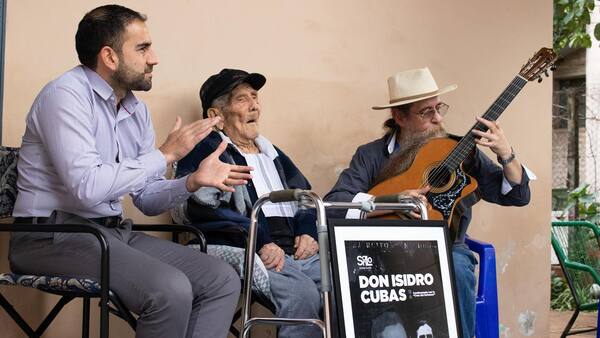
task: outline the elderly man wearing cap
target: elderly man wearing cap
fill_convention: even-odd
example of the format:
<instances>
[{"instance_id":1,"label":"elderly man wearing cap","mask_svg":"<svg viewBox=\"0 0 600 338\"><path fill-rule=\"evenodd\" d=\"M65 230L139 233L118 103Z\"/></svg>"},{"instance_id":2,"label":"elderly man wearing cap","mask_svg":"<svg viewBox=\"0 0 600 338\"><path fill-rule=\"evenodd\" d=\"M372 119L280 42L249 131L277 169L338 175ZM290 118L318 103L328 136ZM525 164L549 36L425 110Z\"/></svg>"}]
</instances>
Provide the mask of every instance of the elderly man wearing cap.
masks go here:
<instances>
[{"instance_id":1,"label":"elderly man wearing cap","mask_svg":"<svg viewBox=\"0 0 600 338\"><path fill-rule=\"evenodd\" d=\"M197 170L199 164L224 140L229 144L220 159L229 164L248 165L254 168L252 180L244 187L237 186L232 193L213 188L201 189L192 195L184 206L184 214L192 223L209 223L213 226L226 226L232 223L248 228L251 208L259 196L272 191L291 188L310 189L310 184L289 157L258 132L261 107L258 97L258 91L266 82L264 75L232 69L224 69L219 73L209 77L202 86L200 92L204 118L220 117L221 121L216 126L217 131L211 133L177 164L176 176L181 177ZM268 270L272 293L279 317L296 318L319 318L321 299L319 291L320 281L320 269L314 216L298 210L293 203L263 205L264 216L259 217L257 245L259 256ZM314 326L282 326L279 331L279 337L320 337L320 331Z\"/></svg>"},{"instance_id":2,"label":"elderly man wearing cap","mask_svg":"<svg viewBox=\"0 0 600 338\"><path fill-rule=\"evenodd\" d=\"M439 96L456 89L456 84L439 89L428 68L400 72L388 79L390 102L386 105L373 107L373 109L382 109L391 108L391 117L384 123L385 135L381 138L359 147L353 157L349 167L342 172L336 184L324 199L328 201L364 201L373 197L365 192L372 188L382 171L393 161L395 166L406 168L411 164L420 146L433 137L441 137L446 135L442 124L444 116L449 109L449 105L441 101ZM490 128L487 132L473 130L478 145L489 147L496 155L500 166L496 164L476 148L463 164L464 170L478 181L478 192L483 199L489 202L509 206L522 206L528 204L530 197L528 182L536 177L520 164L502 130L496 122L488 121L478 117L477 120ZM475 286L474 265L478 263L464 242L466 231L471 219L471 210L469 206L461 215L457 234L453 248L453 259L463 337L473 337L475 330ZM425 199L424 195L429 187L401 192ZM358 210L349 210L346 218L357 218Z\"/></svg>"}]
</instances>

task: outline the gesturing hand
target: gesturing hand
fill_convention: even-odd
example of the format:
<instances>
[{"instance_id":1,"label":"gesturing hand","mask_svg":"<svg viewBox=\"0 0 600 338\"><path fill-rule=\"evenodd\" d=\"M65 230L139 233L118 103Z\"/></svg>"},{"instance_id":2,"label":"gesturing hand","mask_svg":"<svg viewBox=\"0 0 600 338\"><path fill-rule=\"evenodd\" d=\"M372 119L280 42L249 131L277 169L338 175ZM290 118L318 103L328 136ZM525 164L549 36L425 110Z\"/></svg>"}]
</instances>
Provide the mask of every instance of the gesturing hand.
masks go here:
<instances>
[{"instance_id":1,"label":"gesturing hand","mask_svg":"<svg viewBox=\"0 0 600 338\"><path fill-rule=\"evenodd\" d=\"M243 166L228 164L221 161L219 157L227 147L227 143L223 141L214 152L203 160L196 171L188 176L186 183L186 187L189 192L193 192L204 186L215 187L223 191L234 192L233 186L246 184L248 179L252 178L250 172L254 168L247 166Z\"/></svg>"},{"instance_id":2,"label":"gesturing hand","mask_svg":"<svg viewBox=\"0 0 600 338\"><path fill-rule=\"evenodd\" d=\"M159 148L165 157L168 165L182 158L190 152L195 146L199 142L207 136L215 125L220 121L220 117L202 119L182 127L182 119L177 115L175 125L169 133L166 140Z\"/></svg>"},{"instance_id":3,"label":"gesturing hand","mask_svg":"<svg viewBox=\"0 0 600 338\"><path fill-rule=\"evenodd\" d=\"M275 272L280 272L284 265L285 261L285 254L283 250L278 246L274 243L268 243L263 246L259 251L259 255L263 263L267 269L275 268Z\"/></svg>"},{"instance_id":4,"label":"gesturing hand","mask_svg":"<svg viewBox=\"0 0 600 338\"><path fill-rule=\"evenodd\" d=\"M506 158L510 156L512 152L511 147L497 121L491 121L484 119L480 117L477 117L477 121L485 125L489 129L485 132L483 132L475 129L471 130L474 135L480 138L475 138L475 142L479 145L485 146L490 148L496 155L502 158Z\"/></svg>"},{"instance_id":5,"label":"gesturing hand","mask_svg":"<svg viewBox=\"0 0 600 338\"><path fill-rule=\"evenodd\" d=\"M313 237L307 234L303 234L303 235L295 237L295 242L294 247L296 250L294 256L295 259L298 260L306 259L313 256L317 253L319 248L317 243Z\"/></svg>"}]
</instances>

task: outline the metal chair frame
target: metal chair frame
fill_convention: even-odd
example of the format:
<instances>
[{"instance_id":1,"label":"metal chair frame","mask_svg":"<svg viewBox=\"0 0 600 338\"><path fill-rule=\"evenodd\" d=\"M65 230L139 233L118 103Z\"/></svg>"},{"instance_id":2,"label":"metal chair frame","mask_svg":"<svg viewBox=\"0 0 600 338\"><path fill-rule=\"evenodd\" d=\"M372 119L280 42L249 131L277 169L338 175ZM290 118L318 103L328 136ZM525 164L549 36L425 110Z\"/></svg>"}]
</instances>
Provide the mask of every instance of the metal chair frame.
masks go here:
<instances>
[{"instance_id":1,"label":"metal chair frame","mask_svg":"<svg viewBox=\"0 0 600 338\"><path fill-rule=\"evenodd\" d=\"M75 233L88 233L97 238L101 250L100 271L100 293L94 293L62 291L36 289L41 291L62 296L36 329L32 328L0 292L0 305L23 331L29 337L40 338L65 305L75 298L83 298L82 321L82 337L89 337L90 299L95 298L100 298L100 338L107 338L109 331L109 312L126 321L132 329L136 329L137 319L126 307L117 295L110 290L109 278L110 274L109 259L109 246L103 234L97 229L89 225L81 224L0 224L0 232L52 232ZM155 225L137 224L132 226L132 231L172 232L173 240L177 242L179 238L178 234L182 232L189 232L196 236L204 252L206 252L206 240L200 231L193 227L182 225Z\"/></svg>"},{"instance_id":2,"label":"metal chair frame","mask_svg":"<svg viewBox=\"0 0 600 338\"><path fill-rule=\"evenodd\" d=\"M580 262L572 261L565 253L559 241L556 237L553 230L552 235L551 242L572 295L576 304L575 310L561 334L561 338L571 335L595 331L597 331L597 337L600 337L600 333L597 329L600 324L600 310L598 314L598 323L596 328L575 330L571 330L581 310L598 310L600 306L600 302L596 301L584 304L580 298L571 274L569 270L574 270L588 273L597 284L600 284L600 273L590 266ZM585 227L590 229L593 233L596 239L599 250L600 248L600 228L596 225L592 223L584 221L555 221L551 223L551 227L560 227L564 226L571 227Z\"/></svg>"},{"instance_id":3,"label":"metal chair frame","mask_svg":"<svg viewBox=\"0 0 600 338\"><path fill-rule=\"evenodd\" d=\"M202 224L190 224L190 225L200 229L207 239L205 243L209 243L211 236L224 236L239 237L244 244L246 248L248 244L248 232L241 226L230 226L225 228L211 229L206 229L202 228ZM252 291L251 298L251 304L258 303L272 313L276 313L276 306L269 298L261 293ZM240 307L234 314L229 331L233 335L237 337L240 335L240 331L233 325L242 317L242 307ZM242 277L242 290L245 284L245 279Z\"/></svg>"}]
</instances>

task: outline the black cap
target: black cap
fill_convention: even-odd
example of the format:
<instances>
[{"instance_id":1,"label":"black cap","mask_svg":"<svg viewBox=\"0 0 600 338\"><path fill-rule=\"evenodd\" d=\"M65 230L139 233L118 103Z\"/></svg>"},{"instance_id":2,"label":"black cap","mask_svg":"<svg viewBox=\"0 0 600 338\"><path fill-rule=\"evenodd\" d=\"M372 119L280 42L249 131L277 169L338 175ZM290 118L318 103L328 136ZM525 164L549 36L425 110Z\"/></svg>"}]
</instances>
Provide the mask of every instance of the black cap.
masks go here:
<instances>
[{"instance_id":1,"label":"black cap","mask_svg":"<svg viewBox=\"0 0 600 338\"><path fill-rule=\"evenodd\" d=\"M211 106L214 100L221 96L229 93L238 85L242 83L247 83L256 90L262 88L266 81L266 79L263 75L256 73L249 73L242 70L232 69L223 69L217 74L210 76L202 85L199 94L201 100L203 111L203 117L206 118L208 110Z\"/></svg>"}]
</instances>

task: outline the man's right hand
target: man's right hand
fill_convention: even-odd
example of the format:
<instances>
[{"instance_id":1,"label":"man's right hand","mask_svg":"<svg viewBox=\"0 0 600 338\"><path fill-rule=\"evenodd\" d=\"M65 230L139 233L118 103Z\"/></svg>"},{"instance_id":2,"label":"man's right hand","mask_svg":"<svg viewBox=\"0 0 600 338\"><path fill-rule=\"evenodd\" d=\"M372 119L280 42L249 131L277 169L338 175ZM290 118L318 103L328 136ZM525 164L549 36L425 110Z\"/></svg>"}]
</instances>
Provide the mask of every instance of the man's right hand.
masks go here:
<instances>
[{"instance_id":1,"label":"man's right hand","mask_svg":"<svg viewBox=\"0 0 600 338\"><path fill-rule=\"evenodd\" d=\"M429 187L428 185L424 187L419 189L407 190L400 192L399 195L402 195L414 197L422 201L427 207L427 208L431 208L431 206L428 202L426 195L426 194L430 189L430 185ZM416 209L408 213L412 218L417 219L421 219L421 217L420 210Z\"/></svg>"},{"instance_id":2,"label":"man's right hand","mask_svg":"<svg viewBox=\"0 0 600 338\"><path fill-rule=\"evenodd\" d=\"M182 119L177 115L175 125L169 133L166 140L159 148L165 157L168 165L182 158L186 155L203 139L212 131L212 127L219 123L221 117L208 118L202 119L182 127Z\"/></svg>"},{"instance_id":3,"label":"man's right hand","mask_svg":"<svg viewBox=\"0 0 600 338\"><path fill-rule=\"evenodd\" d=\"M278 246L274 243L268 243L263 246L259 251L259 255L263 263L267 269L275 268L276 273L281 271L285 263L285 252Z\"/></svg>"},{"instance_id":4,"label":"man's right hand","mask_svg":"<svg viewBox=\"0 0 600 338\"><path fill-rule=\"evenodd\" d=\"M408 215L411 219L421 219L420 209L416 209L407 213L404 211L396 211L396 212L388 210L376 210L368 213L367 217L371 218L374 217L378 217L386 215L395 214L402 219L406 219ZM430 186L428 185L424 187L417 189L405 190L396 194L399 196L409 196L417 198L423 202L429 210L431 206L428 202L426 194L430 190Z\"/></svg>"}]
</instances>

